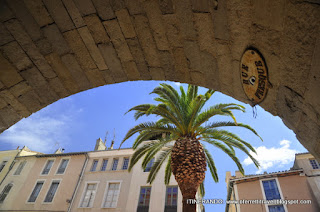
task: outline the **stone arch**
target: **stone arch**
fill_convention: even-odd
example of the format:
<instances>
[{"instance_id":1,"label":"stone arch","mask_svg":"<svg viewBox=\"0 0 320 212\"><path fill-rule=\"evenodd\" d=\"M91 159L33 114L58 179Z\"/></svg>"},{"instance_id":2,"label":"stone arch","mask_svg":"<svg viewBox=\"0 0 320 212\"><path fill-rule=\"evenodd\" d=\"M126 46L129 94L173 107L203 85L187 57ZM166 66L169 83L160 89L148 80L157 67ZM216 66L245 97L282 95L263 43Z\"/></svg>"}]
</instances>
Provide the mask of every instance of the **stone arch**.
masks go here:
<instances>
[{"instance_id":1,"label":"stone arch","mask_svg":"<svg viewBox=\"0 0 320 212\"><path fill-rule=\"evenodd\" d=\"M247 47L252 46L256 48L263 54L269 68L270 81L273 86L266 98L260 105L274 115L280 116L286 125L295 132L301 143L313 154L320 158L320 100L318 96L320 89L320 41L319 26L320 14L319 3L314 0L277 0L265 1L261 0L249 1L230 0L226 1L208 0L108 0L42 0L7 0L0 1L0 130L3 131L21 119L60 99L82 91L104 85L133 80L168 80L195 84L220 91L244 102L248 102L240 83L239 62L242 54Z\"/></svg>"}]
</instances>

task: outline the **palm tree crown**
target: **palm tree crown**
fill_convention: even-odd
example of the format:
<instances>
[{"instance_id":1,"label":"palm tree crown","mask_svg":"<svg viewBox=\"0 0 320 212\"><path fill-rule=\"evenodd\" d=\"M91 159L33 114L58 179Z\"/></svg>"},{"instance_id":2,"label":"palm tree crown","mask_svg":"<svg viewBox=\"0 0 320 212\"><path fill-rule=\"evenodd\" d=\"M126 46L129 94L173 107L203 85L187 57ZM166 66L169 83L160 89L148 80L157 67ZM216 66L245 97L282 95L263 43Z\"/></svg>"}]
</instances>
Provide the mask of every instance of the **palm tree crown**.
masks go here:
<instances>
[{"instance_id":1,"label":"palm tree crown","mask_svg":"<svg viewBox=\"0 0 320 212\"><path fill-rule=\"evenodd\" d=\"M218 183L218 175L213 158L209 151L205 148L204 143L210 144L224 151L237 165L241 173L245 172L239 160L236 156L234 148L238 148L249 156L258 168L259 164L255 158L249 153L248 149L255 153L256 151L250 144L231 132L222 129L219 127L233 126L242 127L252 131L255 135L259 136L256 131L249 126L241 123L237 123L232 111L240 110L244 112L246 108L237 104L218 104L203 110L205 103L208 101L215 91L209 89L204 95L198 94L198 87L190 84L186 93L182 86L180 86L180 93L171 86L164 83L154 89L151 93L159 95L155 100L160 104L144 104L133 107L127 112L135 111L134 116L136 120L143 116L154 115L161 117L158 121L141 123L128 131L121 144L135 134L139 133L133 145L134 153L130 162L129 170L144 156L142 164L142 168L146 168L147 164L155 157L157 157L150 171L148 178L148 183L152 183L164 161L169 159L165 169L165 183L169 184L171 173L173 173L179 185L180 189L190 176L195 177L189 182L198 181L196 187L200 187L203 193L203 184L204 174L207 164L214 180ZM229 122L209 122L209 119L217 115L229 116L233 120ZM184 169L193 169L192 173ZM187 159L193 154L192 158ZM190 144L188 147L187 140Z\"/></svg>"}]
</instances>

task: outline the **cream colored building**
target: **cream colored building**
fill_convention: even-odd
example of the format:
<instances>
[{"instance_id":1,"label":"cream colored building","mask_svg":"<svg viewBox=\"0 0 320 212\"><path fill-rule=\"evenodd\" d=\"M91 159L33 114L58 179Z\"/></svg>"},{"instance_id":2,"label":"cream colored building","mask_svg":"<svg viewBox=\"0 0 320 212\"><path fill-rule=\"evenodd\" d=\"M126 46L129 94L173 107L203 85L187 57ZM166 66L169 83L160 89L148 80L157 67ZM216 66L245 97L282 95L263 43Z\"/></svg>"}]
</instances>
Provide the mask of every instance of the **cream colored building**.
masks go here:
<instances>
[{"instance_id":1,"label":"cream colored building","mask_svg":"<svg viewBox=\"0 0 320 212\"><path fill-rule=\"evenodd\" d=\"M134 149L107 149L104 143L98 138L94 151L86 152L65 153L58 151L54 154L45 154L21 156L15 157L15 165L7 173L2 185L0 187L0 200L3 199L0 203L0 210L22 211L94 211L143 212L147 211L152 212L182 212L182 195L173 176L172 175L168 187L164 183L164 174L165 164L160 169L155 180L151 185L147 183L147 178L153 162L149 163L145 171L141 167L141 162L140 160L130 172L127 171Z\"/></svg>"},{"instance_id":2,"label":"cream colored building","mask_svg":"<svg viewBox=\"0 0 320 212\"><path fill-rule=\"evenodd\" d=\"M97 211L134 212L138 211L160 212L182 211L182 196L173 175L168 186L164 184L164 166L160 169L155 180L151 185L147 183L147 179L152 162L145 171L141 167L141 159L129 173L128 166L134 151L133 149L106 149L101 142L97 141L96 149L101 151L88 152L89 159L86 165L85 171L73 202L70 211Z\"/></svg>"},{"instance_id":3,"label":"cream colored building","mask_svg":"<svg viewBox=\"0 0 320 212\"><path fill-rule=\"evenodd\" d=\"M293 168L287 171L243 176L238 170L233 177L230 172L226 172L226 180L228 192L226 208L225 212L299 212L303 211L307 212L316 212L320 211L320 202L318 199L320 185L318 177L315 176L320 170L320 166L318 162L310 161L314 159L311 154L297 154ZM319 170L314 170L311 164L313 164L316 163L316 168Z\"/></svg>"},{"instance_id":4,"label":"cream colored building","mask_svg":"<svg viewBox=\"0 0 320 212\"><path fill-rule=\"evenodd\" d=\"M58 151L54 154L42 154L27 156L22 156L16 157L16 164L8 173L3 183L0 188L0 210L21 211L67 211L74 194L77 185L79 181L82 170L87 159L87 152L62 153ZM21 164L23 164L23 168L21 169Z\"/></svg>"}]
</instances>

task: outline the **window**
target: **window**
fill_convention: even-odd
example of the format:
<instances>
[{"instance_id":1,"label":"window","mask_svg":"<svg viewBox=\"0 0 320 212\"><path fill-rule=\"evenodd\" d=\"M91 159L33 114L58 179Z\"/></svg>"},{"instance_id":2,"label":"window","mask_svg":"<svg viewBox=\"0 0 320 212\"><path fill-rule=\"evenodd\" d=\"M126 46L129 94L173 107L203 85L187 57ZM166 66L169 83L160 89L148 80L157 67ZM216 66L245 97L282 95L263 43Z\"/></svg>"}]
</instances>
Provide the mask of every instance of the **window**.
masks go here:
<instances>
[{"instance_id":1,"label":"window","mask_svg":"<svg viewBox=\"0 0 320 212\"><path fill-rule=\"evenodd\" d=\"M82 201L80 205L80 207L92 207L94 199L96 193L97 183L88 183L86 187L86 188Z\"/></svg>"},{"instance_id":2,"label":"window","mask_svg":"<svg viewBox=\"0 0 320 212\"><path fill-rule=\"evenodd\" d=\"M2 192L1 191L0 198L0 203L3 203L5 199L9 193L13 185L14 184L9 183L11 184L6 185Z\"/></svg>"},{"instance_id":3,"label":"window","mask_svg":"<svg viewBox=\"0 0 320 212\"><path fill-rule=\"evenodd\" d=\"M318 164L317 160L313 159L311 159L309 160L311 165L313 169L319 169L319 162Z\"/></svg>"},{"instance_id":4,"label":"window","mask_svg":"<svg viewBox=\"0 0 320 212\"><path fill-rule=\"evenodd\" d=\"M104 159L101 167L101 171L105 171L108 163L108 159Z\"/></svg>"},{"instance_id":5,"label":"window","mask_svg":"<svg viewBox=\"0 0 320 212\"><path fill-rule=\"evenodd\" d=\"M283 206L284 205L271 205L273 206L268 206L269 210L269 212L285 212L285 210Z\"/></svg>"},{"instance_id":6,"label":"window","mask_svg":"<svg viewBox=\"0 0 320 212\"><path fill-rule=\"evenodd\" d=\"M125 170L129 169L128 168L129 162L129 158L124 158L122 169Z\"/></svg>"},{"instance_id":7,"label":"window","mask_svg":"<svg viewBox=\"0 0 320 212\"><path fill-rule=\"evenodd\" d=\"M97 163L98 165L98 160L94 160L92 164L91 170L89 171L96 171Z\"/></svg>"},{"instance_id":8,"label":"window","mask_svg":"<svg viewBox=\"0 0 320 212\"><path fill-rule=\"evenodd\" d=\"M141 187L139 199L138 205L137 212L148 212L149 208L150 199L151 191L151 187Z\"/></svg>"},{"instance_id":9,"label":"window","mask_svg":"<svg viewBox=\"0 0 320 212\"><path fill-rule=\"evenodd\" d=\"M272 200L281 199L281 197L276 179L271 179L273 180L263 180L262 183L265 195L266 200ZM285 209L283 205L274 205L270 204L265 206L268 207L269 211L270 212L285 212Z\"/></svg>"},{"instance_id":10,"label":"window","mask_svg":"<svg viewBox=\"0 0 320 212\"><path fill-rule=\"evenodd\" d=\"M69 159L62 159L62 160L58 169L57 174L63 174L64 173L69 161Z\"/></svg>"},{"instance_id":11,"label":"window","mask_svg":"<svg viewBox=\"0 0 320 212\"><path fill-rule=\"evenodd\" d=\"M176 212L177 210L177 201L178 191L178 187L176 186L168 186L166 190L166 197L165 208L165 212Z\"/></svg>"},{"instance_id":12,"label":"window","mask_svg":"<svg viewBox=\"0 0 320 212\"><path fill-rule=\"evenodd\" d=\"M26 163L26 161L21 161L23 162L20 162L18 167L14 173L14 175L20 175L20 174Z\"/></svg>"},{"instance_id":13,"label":"window","mask_svg":"<svg viewBox=\"0 0 320 212\"><path fill-rule=\"evenodd\" d=\"M0 166L0 173L2 171L8 161L3 161Z\"/></svg>"},{"instance_id":14,"label":"window","mask_svg":"<svg viewBox=\"0 0 320 212\"><path fill-rule=\"evenodd\" d=\"M44 202L48 203L53 201L54 196L56 192L60 182L58 181L53 181L45 198Z\"/></svg>"},{"instance_id":15,"label":"window","mask_svg":"<svg viewBox=\"0 0 320 212\"><path fill-rule=\"evenodd\" d=\"M109 183L107 192L103 206L105 208L116 208L119 195L120 187L120 183Z\"/></svg>"},{"instance_id":16,"label":"window","mask_svg":"<svg viewBox=\"0 0 320 212\"><path fill-rule=\"evenodd\" d=\"M47 175L49 172L54 162L54 160L48 160L45 166L45 167L42 172L42 175Z\"/></svg>"},{"instance_id":17,"label":"window","mask_svg":"<svg viewBox=\"0 0 320 212\"><path fill-rule=\"evenodd\" d=\"M37 183L31 194L31 196L29 198L28 202L35 202L39 194L44 183L44 181L41 181L37 182Z\"/></svg>"},{"instance_id":18,"label":"window","mask_svg":"<svg viewBox=\"0 0 320 212\"><path fill-rule=\"evenodd\" d=\"M112 169L110 170L117 170L118 163L119 159L115 159L117 158L113 159Z\"/></svg>"},{"instance_id":19,"label":"window","mask_svg":"<svg viewBox=\"0 0 320 212\"><path fill-rule=\"evenodd\" d=\"M268 180L262 181L265 194L267 200L281 199L280 194L278 189L277 184L275 179L271 180Z\"/></svg>"},{"instance_id":20,"label":"window","mask_svg":"<svg viewBox=\"0 0 320 212\"><path fill-rule=\"evenodd\" d=\"M147 165L144 171L145 172L150 172L150 171L152 167L154 162L154 158L152 158Z\"/></svg>"}]
</instances>

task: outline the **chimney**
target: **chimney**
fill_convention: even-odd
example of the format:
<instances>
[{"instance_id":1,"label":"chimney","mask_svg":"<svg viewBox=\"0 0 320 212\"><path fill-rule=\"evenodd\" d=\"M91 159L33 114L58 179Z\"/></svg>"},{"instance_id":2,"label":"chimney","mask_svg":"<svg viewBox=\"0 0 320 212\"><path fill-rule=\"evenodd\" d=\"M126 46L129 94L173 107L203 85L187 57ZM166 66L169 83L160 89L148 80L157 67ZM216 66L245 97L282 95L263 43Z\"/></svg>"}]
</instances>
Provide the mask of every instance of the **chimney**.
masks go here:
<instances>
[{"instance_id":1,"label":"chimney","mask_svg":"<svg viewBox=\"0 0 320 212\"><path fill-rule=\"evenodd\" d=\"M225 181L228 187L228 184L231 178L232 178L231 173L232 172L228 171L227 170L226 175Z\"/></svg>"},{"instance_id":2,"label":"chimney","mask_svg":"<svg viewBox=\"0 0 320 212\"><path fill-rule=\"evenodd\" d=\"M106 146L102 140L101 138L100 138L96 140L96 143L94 151L106 150Z\"/></svg>"},{"instance_id":3,"label":"chimney","mask_svg":"<svg viewBox=\"0 0 320 212\"><path fill-rule=\"evenodd\" d=\"M240 171L235 171L235 174L236 178L244 177L241 173Z\"/></svg>"}]
</instances>

